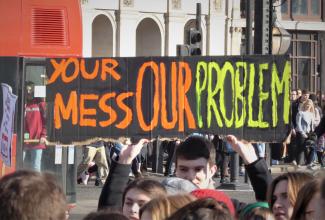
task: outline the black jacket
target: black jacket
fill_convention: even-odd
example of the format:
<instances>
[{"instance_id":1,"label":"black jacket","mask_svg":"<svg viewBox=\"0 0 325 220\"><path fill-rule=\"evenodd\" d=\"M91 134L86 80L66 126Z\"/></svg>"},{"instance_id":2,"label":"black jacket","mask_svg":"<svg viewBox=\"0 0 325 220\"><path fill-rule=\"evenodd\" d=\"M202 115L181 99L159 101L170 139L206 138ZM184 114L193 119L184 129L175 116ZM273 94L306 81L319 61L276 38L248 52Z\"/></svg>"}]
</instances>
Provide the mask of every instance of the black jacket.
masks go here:
<instances>
[{"instance_id":1,"label":"black jacket","mask_svg":"<svg viewBox=\"0 0 325 220\"><path fill-rule=\"evenodd\" d=\"M131 164L120 164L112 160L112 161L109 174L102 189L99 199L98 208L98 210L104 209L109 207L111 208L115 208L120 209L122 206L122 198L124 190L128 183L129 179L129 174L131 170Z\"/></svg>"},{"instance_id":2,"label":"black jacket","mask_svg":"<svg viewBox=\"0 0 325 220\"><path fill-rule=\"evenodd\" d=\"M319 137L323 134L325 133L325 115L324 115L321 120L320 124L315 128L315 132L317 135L317 137Z\"/></svg>"}]
</instances>

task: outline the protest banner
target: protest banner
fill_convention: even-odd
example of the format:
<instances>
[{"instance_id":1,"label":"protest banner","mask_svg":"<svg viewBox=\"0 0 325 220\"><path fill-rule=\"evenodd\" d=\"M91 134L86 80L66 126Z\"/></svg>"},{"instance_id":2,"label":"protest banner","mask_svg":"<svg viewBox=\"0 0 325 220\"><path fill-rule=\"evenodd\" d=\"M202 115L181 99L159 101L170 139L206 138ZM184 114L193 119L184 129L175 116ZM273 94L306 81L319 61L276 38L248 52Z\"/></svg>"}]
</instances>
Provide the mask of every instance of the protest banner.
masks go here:
<instances>
[{"instance_id":1,"label":"protest banner","mask_svg":"<svg viewBox=\"0 0 325 220\"><path fill-rule=\"evenodd\" d=\"M267 142L282 141L285 137L290 125L290 102L289 98L290 90L291 66L288 56L257 55L253 56L226 56L214 57L210 56L184 57L145 57L123 58L47 58L47 72L48 78L46 94L47 110L47 128L49 141L57 143L68 144L96 138L117 138L122 136L133 137L183 137L194 132L213 134L234 134L243 139Z\"/></svg>"},{"instance_id":2,"label":"protest banner","mask_svg":"<svg viewBox=\"0 0 325 220\"><path fill-rule=\"evenodd\" d=\"M12 154L11 153L11 148L13 132L13 123L14 119L17 96L12 93L12 90L10 86L6 84L2 83L1 83L3 98L2 96L3 101L2 102L3 104L2 119L0 131L0 144L1 156L2 160L6 166L10 167L11 165Z\"/></svg>"}]
</instances>

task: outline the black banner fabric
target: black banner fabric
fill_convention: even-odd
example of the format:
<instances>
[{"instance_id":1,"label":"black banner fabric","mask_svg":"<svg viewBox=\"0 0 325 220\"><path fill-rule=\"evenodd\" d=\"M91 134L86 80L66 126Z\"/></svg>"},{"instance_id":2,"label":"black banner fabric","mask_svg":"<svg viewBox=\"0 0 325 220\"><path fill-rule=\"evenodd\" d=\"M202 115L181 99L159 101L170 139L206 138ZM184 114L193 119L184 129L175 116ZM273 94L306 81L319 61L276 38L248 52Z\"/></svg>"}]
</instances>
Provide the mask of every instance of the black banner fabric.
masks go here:
<instances>
[{"instance_id":1,"label":"black banner fabric","mask_svg":"<svg viewBox=\"0 0 325 220\"><path fill-rule=\"evenodd\" d=\"M271 142L282 141L285 137L290 125L290 102L289 98L290 88L291 68L288 56L235 56L213 57L204 57L145 57L123 58L71 58L47 59L47 72L48 76L47 95L48 138L51 142L68 143L84 141L95 138L142 137L183 137L194 132L210 134L233 134L248 140Z\"/></svg>"}]
</instances>

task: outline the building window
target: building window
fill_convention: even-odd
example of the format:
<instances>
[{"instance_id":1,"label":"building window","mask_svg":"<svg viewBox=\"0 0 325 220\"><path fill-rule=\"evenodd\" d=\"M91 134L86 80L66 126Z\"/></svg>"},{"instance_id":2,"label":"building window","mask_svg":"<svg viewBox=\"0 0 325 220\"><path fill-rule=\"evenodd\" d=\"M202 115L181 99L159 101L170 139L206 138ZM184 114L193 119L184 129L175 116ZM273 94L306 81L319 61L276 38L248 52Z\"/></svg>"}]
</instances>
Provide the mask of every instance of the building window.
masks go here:
<instances>
[{"instance_id":1,"label":"building window","mask_svg":"<svg viewBox=\"0 0 325 220\"><path fill-rule=\"evenodd\" d=\"M325 4L320 0L282 0L281 7L282 19L287 20L296 20L317 21L321 21L322 9L323 8L322 4Z\"/></svg>"},{"instance_id":2,"label":"building window","mask_svg":"<svg viewBox=\"0 0 325 220\"><path fill-rule=\"evenodd\" d=\"M302 33L298 32L292 34L291 46L289 49L291 57L292 63L292 88L295 89L299 88L302 89L306 89L312 92L316 92L318 88L317 81L317 51L318 45L317 34L313 33Z\"/></svg>"}]
</instances>

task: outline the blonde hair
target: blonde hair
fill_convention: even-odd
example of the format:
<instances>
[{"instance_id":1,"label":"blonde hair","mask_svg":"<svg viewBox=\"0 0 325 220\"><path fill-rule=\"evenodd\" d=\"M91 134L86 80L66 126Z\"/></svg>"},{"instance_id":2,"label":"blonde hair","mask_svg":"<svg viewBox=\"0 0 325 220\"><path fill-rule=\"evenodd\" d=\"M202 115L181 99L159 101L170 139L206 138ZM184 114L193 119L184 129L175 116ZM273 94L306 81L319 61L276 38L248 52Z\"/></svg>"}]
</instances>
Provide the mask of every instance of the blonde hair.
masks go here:
<instances>
[{"instance_id":1,"label":"blonde hair","mask_svg":"<svg viewBox=\"0 0 325 220\"><path fill-rule=\"evenodd\" d=\"M154 220L162 220L167 218L179 209L188 204L196 200L197 199L193 196L189 194L180 194L176 195L172 195L170 196L157 198L152 200L144 205L140 210L140 218L144 212L147 211L151 214L151 219Z\"/></svg>"},{"instance_id":2,"label":"blonde hair","mask_svg":"<svg viewBox=\"0 0 325 220\"><path fill-rule=\"evenodd\" d=\"M304 111L308 111L314 113L315 111L315 109L313 101L309 99L308 99L304 102L303 103L301 109ZM309 110L307 108L308 103L310 106L311 106Z\"/></svg>"}]
</instances>

